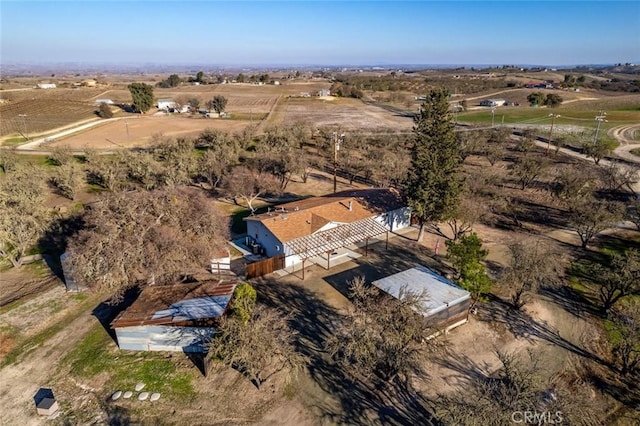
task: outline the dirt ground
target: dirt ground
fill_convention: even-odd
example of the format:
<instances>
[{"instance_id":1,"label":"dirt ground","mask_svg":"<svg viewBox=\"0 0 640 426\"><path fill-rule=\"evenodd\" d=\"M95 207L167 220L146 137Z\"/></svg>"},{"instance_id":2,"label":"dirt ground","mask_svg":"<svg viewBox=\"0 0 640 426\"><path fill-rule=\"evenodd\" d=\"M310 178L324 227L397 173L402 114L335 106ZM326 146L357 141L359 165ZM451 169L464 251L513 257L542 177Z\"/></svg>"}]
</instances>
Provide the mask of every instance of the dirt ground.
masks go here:
<instances>
[{"instance_id":1,"label":"dirt ground","mask_svg":"<svg viewBox=\"0 0 640 426\"><path fill-rule=\"evenodd\" d=\"M207 128L226 131L232 133L238 132L250 125L249 120L233 120L183 117L179 116L137 116L130 118L110 122L87 130L78 134L66 136L47 146L51 147L62 146L68 146L72 149L81 150L88 147L95 149L111 149L115 148L144 146L148 144L153 135L158 134L174 137L196 136Z\"/></svg>"},{"instance_id":2,"label":"dirt ground","mask_svg":"<svg viewBox=\"0 0 640 426\"><path fill-rule=\"evenodd\" d=\"M343 130L378 130L382 129L411 130L413 123L412 117L395 113L373 105L366 104L357 99L339 98L330 98L326 99L316 98L287 98L278 103L269 119L269 124L278 124L291 125L297 123L302 123L313 128L330 127L336 127Z\"/></svg>"}]
</instances>

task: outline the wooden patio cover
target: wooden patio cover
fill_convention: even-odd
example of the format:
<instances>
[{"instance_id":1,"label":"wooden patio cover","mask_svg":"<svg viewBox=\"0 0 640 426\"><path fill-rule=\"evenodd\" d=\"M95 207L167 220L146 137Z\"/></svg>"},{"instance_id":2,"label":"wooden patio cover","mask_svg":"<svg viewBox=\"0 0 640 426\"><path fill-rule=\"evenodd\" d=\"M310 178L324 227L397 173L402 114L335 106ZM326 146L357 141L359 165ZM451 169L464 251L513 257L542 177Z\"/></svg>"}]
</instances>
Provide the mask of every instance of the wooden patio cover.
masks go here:
<instances>
[{"instance_id":1,"label":"wooden patio cover","mask_svg":"<svg viewBox=\"0 0 640 426\"><path fill-rule=\"evenodd\" d=\"M382 234L389 231L386 227L370 217L346 224L338 226L334 228L294 239L285 243L294 254L300 256L303 260L353 244L360 241L367 241L371 238Z\"/></svg>"}]
</instances>

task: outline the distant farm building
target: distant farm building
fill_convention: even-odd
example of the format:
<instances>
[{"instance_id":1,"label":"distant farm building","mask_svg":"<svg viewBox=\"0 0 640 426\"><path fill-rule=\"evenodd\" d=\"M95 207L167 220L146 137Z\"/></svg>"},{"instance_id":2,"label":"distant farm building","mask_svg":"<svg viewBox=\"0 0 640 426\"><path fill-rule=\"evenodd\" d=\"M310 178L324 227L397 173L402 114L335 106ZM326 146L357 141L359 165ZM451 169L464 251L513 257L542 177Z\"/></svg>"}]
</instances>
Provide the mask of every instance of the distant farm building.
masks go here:
<instances>
[{"instance_id":1,"label":"distant farm building","mask_svg":"<svg viewBox=\"0 0 640 426\"><path fill-rule=\"evenodd\" d=\"M236 278L224 281L214 280L192 283L182 283L166 286L151 286L144 288L134 303L118 315L110 325L115 331L119 348L125 350L154 351L205 352L208 343L213 337L215 328L229 306L237 282Z\"/></svg>"},{"instance_id":2,"label":"distant farm building","mask_svg":"<svg viewBox=\"0 0 640 426\"><path fill-rule=\"evenodd\" d=\"M403 292L411 292L419 295L425 292L425 298L420 312L431 326L438 330L448 330L463 324L468 321L468 313L471 303L470 293L463 289L444 277L423 266L418 266L375 281L371 283L398 300Z\"/></svg>"},{"instance_id":3,"label":"distant farm building","mask_svg":"<svg viewBox=\"0 0 640 426\"><path fill-rule=\"evenodd\" d=\"M483 100L480 102L480 106L495 107L503 106L506 104L506 100L502 99L485 99L487 100Z\"/></svg>"},{"instance_id":4,"label":"distant farm building","mask_svg":"<svg viewBox=\"0 0 640 426\"><path fill-rule=\"evenodd\" d=\"M383 237L389 232L410 226L410 210L403 202L397 191L386 189L368 189L362 190L345 191L321 197L314 197L279 205L273 211L245 218L247 225L247 245L269 257L284 256L285 267L293 266L309 260L324 264L329 268L332 258L341 249L360 243L368 244L369 240L378 237Z\"/></svg>"},{"instance_id":5,"label":"distant farm building","mask_svg":"<svg viewBox=\"0 0 640 426\"><path fill-rule=\"evenodd\" d=\"M37 86L40 89L54 89L56 88L56 84L50 83L38 83Z\"/></svg>"},{"instance_id":6,"label":"distant farm building","mask_svg":"<svg viewBox=\"0 0 640 426\"><path fill-rule=\"evenodd\" d=\"M171 99L158 99L157 104L157 108L163 110L167 110L176 108L176 103Z\"/></svg>"},{"instance_id":7,"label":"distant farm building","mask_svg":"<svg viewBox=\"0 0 640 426\"><path fill-rule=\"evenodd\" d=\"M82 81L82 85L88 87L96 87L97 83L97 81L93 79L87 79Z\"/></svg>"},{"instance_id":8,"label":"distant farm building","mask_svg":"<svg viewBox=\"0 0 640 426\"><path fill-rule=\"evenodd\" d=\"M330 96L331 94L329 89L320 89L318 92L318 96L321 97L326 96Z\"/></svg>"}]
</instances>

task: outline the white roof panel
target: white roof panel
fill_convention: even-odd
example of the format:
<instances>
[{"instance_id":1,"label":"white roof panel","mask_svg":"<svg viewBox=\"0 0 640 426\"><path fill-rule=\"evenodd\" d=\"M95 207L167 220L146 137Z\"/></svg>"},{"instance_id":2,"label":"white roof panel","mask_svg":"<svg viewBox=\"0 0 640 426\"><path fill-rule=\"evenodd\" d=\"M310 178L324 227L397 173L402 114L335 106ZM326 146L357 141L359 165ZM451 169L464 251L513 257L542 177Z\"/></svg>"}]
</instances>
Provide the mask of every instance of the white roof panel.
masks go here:
<instances>
[{"instance_id":1,"label":"white roof panel","mask_svg":"<svg viewBox=\"0 0 640 426\"><path fill-rule=\"evenodd\" d=\"M427 295L427 299L423 304L422 314L427 317L470 298L470 293L461 288L451 281L429 269L423 266L418 266L375 281L371 283L396 298L399 298L401 291L419 293L426 291Z\"/></svg>"}]
</instances>

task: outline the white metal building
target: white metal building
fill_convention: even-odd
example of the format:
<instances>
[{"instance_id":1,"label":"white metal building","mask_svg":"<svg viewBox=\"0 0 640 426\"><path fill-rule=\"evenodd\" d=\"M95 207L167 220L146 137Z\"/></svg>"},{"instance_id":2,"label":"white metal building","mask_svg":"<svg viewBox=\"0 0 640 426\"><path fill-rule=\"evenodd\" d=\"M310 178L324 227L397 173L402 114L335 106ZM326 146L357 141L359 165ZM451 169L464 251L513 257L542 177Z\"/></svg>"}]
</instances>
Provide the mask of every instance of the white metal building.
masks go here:
<instances>
[{"instance_id":1,"label":"white metal building","mask_svg":"<svg viewBox=\"0 0 640 426\"><path fill-rule=\"evenodd\" d=\"M438 330L448 330L463 324L468 321L468 313L471 303L470 293L444 277L424 266L418 266L372 282L372 284L398 300L403 292L412 292L418 294L426 293L420 314L422 314L433 327Z\"/></svg>"}]
</instances>

